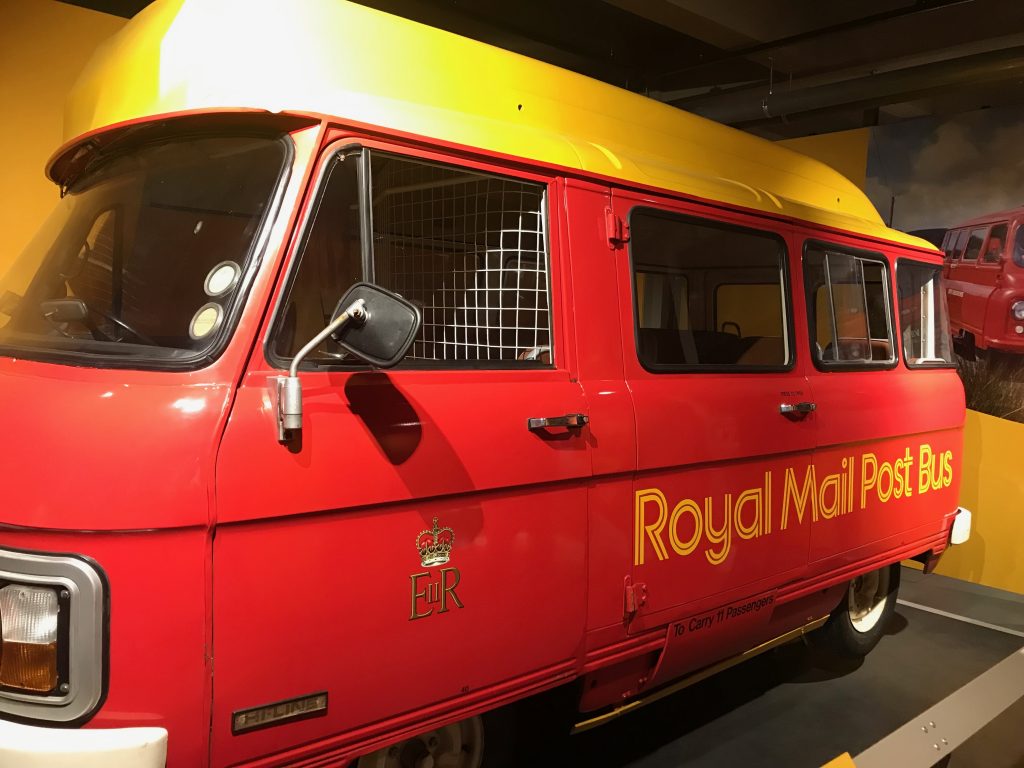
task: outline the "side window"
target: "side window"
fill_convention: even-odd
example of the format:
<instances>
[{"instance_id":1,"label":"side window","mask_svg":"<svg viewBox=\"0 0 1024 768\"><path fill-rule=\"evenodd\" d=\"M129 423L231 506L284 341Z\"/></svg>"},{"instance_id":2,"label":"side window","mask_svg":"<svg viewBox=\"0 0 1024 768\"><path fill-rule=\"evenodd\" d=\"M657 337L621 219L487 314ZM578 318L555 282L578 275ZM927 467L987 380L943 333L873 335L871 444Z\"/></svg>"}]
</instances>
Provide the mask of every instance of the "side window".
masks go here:
<instances>
[{"instance_id":1,"label":"side window","mask_svg":"<svg viewBox=\"0 0 1024 768\"><path fill-rule=\"evenodd\" d=\"M270 346L272 358L288 359L329 322L336 303L349 286L362 279L398 293L421 308L424 324L405 362L418 367L519 367L551 364L548 259L545 225L545 186L372 150L358 150L336 156L325 176L313 218L302 245L299 265L277 318ZM327 342L309 358L312 365L353 363L334 342Z\"/></svg>"},{"instance_id":2,"label":"side window","mask_svg":"<svg viewBox=\"0 0 1024 768\"><path fill-rule=\"evenodd\" d=\"M739 228L648 209L638 209L632 212L630 250L634 279L634 309L637 351L640 362L651 371L664 371L708 368L781 369L791 362L787 317L784 243L773 234Z\"/></svg>"},{"instance_id":3,"label":"side window","mask_svg":"<svg viewBox=\"0 0 1024 768\"><path fill-rule=\"evenodd\" d=\"M908 367L921 367L938 364L944 365L953 364L949 319L946 297L941 284L941 270L940 266L904 260L900 260L897 265L897 282L900 323L904 358Z\"/></svg>"},{"instance_id":4,"label":"side window","mask_svg":"<svg viewBox=\"0 0 1024 768\"><path fill-rule=\"evenodd\" d=\"M969 238L962 256L962 261L977 261L980 251L986 235L986 227L981 227L970 230Z\"/></svg>"},{"instance_id":5,"label":"side window","mask_svg":"<svg viewBox=\"0 0 1024 768\"><path fill-rule=\"evenodd\" d=\"M957 235L951 256L954 261L961 258L964 252L971 230L963 229L958 231Z\"/></svg>"},{"instance_id":6,"label":"side window","mask_svg":"<svg viewBox=\"0 0 1024 768\"><path fill-rule=\"evenodd\" d=\"M819 367L879 365L887 365L895 362L888 269L883 256L847 252L822 245L809 245L805 251L804 270L813 357Z\"/></svg>"},{"instance_id":7,"label":"side window","mask_svg":"<svg viewBox=\"0 0 1024 768\"><path fill-rule=\"evenodd\" d=\"M1006 242L1007 228L1007 223L994 224L991 228L985 248L985 252L983 258L983 262L991 264L999 262Z\"/></svg>"},{"instance_id":8,"label":"side window","mask_svg":"<svg viewBox=\"0 0 1024 768\"><path fill-rule=\"evenodd\" d=\"M1019 267L1024 267L1024 220L1018 222L1014 242L1013 255L1012 257L1015 264Z\"/></svg>"}]
</instances>

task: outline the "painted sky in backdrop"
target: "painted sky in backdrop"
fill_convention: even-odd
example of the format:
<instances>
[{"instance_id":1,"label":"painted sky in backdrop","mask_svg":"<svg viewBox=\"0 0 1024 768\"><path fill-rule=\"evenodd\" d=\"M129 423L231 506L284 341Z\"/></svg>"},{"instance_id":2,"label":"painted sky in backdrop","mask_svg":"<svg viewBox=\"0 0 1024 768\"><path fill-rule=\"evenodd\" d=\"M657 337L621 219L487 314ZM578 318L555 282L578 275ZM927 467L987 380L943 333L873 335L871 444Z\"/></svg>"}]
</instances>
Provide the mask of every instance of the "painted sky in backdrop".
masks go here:
<instances>
[{"instance_id":1,"label":"painted sky in backdrop","mask_svg":"<svg viewBox=\"0 0 1024 768\"><path fill-rule=\"evenodd\" d=\"M1024 107L981 110L949 118L912 120L873 128L869 146L866 191L883 218L888 221L891 195L896 195L892 226L903 231L949 227L980 214L1024 205Z\"/></svg>"}]
</instances>

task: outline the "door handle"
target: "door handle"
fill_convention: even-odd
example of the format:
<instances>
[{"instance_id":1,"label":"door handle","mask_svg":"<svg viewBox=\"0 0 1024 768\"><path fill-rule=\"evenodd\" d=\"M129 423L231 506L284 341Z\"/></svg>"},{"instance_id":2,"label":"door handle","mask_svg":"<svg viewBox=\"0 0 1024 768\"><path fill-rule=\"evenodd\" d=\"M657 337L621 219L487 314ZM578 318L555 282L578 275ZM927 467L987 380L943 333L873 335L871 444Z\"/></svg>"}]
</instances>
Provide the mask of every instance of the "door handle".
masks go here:
<instances>
[{"instance_id":1,"label":"door handle","mask_svg":"<svg viewBox=\"0 0 1024 768\"><path fill-rule=\"evenodd\" d=\"M586 414L574 413L556 417L529 418L527 421L528 430L533 431L540 430L553 427L580 428L589 422L589 418Z\"/></svg>"},{"instance_id":2,"label":"door handle","mask_svg":"<svg viewBox=\"0 0 1024 768\"><path fill-rule=\"evenodd\" d=\"M816 410L816 403L804 401L793 404L787 403L780 404L779 411L782 415L789 417L802 418Z\"/></svg>"}]
</instances>

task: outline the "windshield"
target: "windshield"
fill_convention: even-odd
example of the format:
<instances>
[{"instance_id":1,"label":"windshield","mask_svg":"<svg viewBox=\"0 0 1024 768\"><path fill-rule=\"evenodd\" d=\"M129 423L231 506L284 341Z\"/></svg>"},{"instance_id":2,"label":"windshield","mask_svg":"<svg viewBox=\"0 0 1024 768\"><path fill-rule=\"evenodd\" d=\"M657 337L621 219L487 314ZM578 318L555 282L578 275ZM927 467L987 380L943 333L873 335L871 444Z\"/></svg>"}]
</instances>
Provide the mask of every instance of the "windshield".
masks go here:
<instances>
[{"instance_id":1,"label":"windshield","mask_svg":"<svg viewBox=\"0 0 1024 768\"><path fill-rule=\"evenodd\" d=\"M130 365L139 358L167 362L193 361L210 354L226 336L240 301L256 239L282 173L287 147L280 137L187 137L142 145L97 160L77 179L33 240L0 281L0 352L26 357L60 357L86 363L99 360Z\"/></svg>"}]
</instances>

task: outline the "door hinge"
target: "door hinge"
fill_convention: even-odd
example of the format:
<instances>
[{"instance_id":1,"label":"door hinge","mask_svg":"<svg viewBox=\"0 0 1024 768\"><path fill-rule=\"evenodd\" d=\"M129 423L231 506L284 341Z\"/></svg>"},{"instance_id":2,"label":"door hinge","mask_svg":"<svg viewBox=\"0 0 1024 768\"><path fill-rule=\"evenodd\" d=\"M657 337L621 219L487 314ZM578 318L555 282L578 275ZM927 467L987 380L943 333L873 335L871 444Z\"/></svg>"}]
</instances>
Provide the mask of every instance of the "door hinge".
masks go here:
<instances>
[{"instance_id":1,"label":"door hinge","mask_svg":"<svg viewBox=\"0 0 1024 768\"><path fill-rule=\"evenodd\" d=\"M605 208L606 232L610 247L614 249L619 248L629 241L630 237L629 224L619 216L610 208Z\"/></svg>"},{"instance_id":2,"label":"door hinge","mask_svg":"<svg viewBox=\"0 0 1024 768\"><path fill-rule=\"evenodd\" d=\"M640 609L646 605L647 601L647 587L646 583L632 583L631 577L626 576L624 582L625 589L624 600L624 619L627 624L633 619Z\"/></svg>"}]
</instances>

